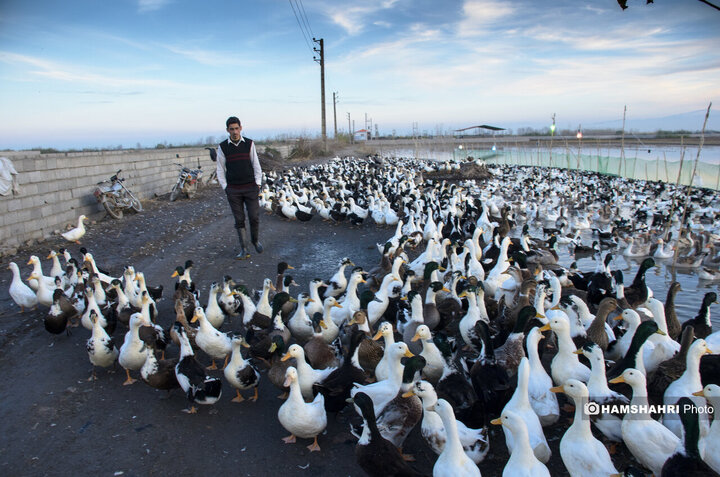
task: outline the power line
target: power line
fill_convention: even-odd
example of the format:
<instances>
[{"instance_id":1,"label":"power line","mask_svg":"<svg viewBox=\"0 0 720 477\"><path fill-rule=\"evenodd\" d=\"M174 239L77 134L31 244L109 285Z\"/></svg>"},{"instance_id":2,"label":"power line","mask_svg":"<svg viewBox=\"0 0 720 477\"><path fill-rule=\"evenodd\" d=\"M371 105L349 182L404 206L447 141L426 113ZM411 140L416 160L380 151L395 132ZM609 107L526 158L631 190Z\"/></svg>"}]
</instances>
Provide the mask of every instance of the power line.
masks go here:
<instances>
[{"instance_id":1,"label":"power line","mask_svg":"<svg viewBox=\"0 0 720 477\"><path fill-rule=\"evenodd\" d=\"M292 0L289 0L289 1L297 22L307 46L310 50L310 51L314 53L314 51L309 40L310 37L307 34L299 18L294 5L293 6Z\"/></svg>"},{"instance_id":2,"label":"power line","mask_svg":"<svg viewBox=\"0 0 720 477\"><path fill-rule=\"evenodd\" d=\"M297 6L299 1L299 6L298 10L301 11L301 16L304 20L304 22L309 32L311 37L315 36L309 24L309 21L303 5L302 0L295 0L296 6Z\"/></svg>"}]
</instances>

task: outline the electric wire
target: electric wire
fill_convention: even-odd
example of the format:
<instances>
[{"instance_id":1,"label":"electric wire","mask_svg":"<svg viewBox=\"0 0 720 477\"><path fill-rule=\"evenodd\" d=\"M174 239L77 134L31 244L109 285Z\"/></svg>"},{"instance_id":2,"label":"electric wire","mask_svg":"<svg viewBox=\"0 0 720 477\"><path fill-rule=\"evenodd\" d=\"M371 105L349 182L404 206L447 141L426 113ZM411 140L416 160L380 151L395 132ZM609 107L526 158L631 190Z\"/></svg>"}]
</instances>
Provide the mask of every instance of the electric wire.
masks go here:
<instances>
[{"instance_id":1,"label":"electric wire","mask_svg":"<svg viewBox=\"0 0 720 477\"><path fill-rule=\"evenodd\" d=\"M289 1L297 22L302 34L307 46L314 55L314 51L309 40L308 35L303 27L303 26L299 18L294 5L293 6L292 0L289 0Z\"/></svg>"}]
</instances>

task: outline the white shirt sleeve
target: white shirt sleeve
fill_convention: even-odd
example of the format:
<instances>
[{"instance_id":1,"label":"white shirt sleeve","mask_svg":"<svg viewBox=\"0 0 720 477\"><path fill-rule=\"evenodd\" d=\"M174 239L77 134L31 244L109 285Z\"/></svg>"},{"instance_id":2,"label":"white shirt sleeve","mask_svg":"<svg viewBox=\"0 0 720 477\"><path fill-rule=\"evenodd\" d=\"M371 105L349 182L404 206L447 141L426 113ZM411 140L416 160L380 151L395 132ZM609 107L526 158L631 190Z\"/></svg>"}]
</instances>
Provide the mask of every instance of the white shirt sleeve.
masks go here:
<instances>
[{"instance_id":1,"label":"white shirt sleeve","mask_svg":"<svg viewBox=\"0 0 720 477\"><path fill-rule=\"evenodd\" d=\"M253 140L250 151L250 156L254 172L255 179L255 183L260 187L262 183L262 171L258 156L256 150L255 142Z\"/></svg>"},{"instance_id":2,"label":"white shirt sleeve","mask_svg":"<svg viewBox=\"0 0 720 477\"><path fill-rule=\"evenodd\" d=\"M227 188L226 169L226 159L223 152L221 147L218 145L217 150L216 164L217 178L218 182L223 190Z\"/></svg>"}]
</instances>

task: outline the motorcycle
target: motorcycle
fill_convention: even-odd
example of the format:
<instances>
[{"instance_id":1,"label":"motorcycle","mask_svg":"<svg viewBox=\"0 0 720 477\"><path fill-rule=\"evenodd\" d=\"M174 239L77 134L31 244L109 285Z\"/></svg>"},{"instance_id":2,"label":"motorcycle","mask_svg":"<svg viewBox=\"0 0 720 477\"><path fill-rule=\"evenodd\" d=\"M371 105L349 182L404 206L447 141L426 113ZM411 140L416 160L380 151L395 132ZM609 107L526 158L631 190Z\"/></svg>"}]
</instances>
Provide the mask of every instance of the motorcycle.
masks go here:
<instances>
[{"instance_id":1,"label":"motorcycle","mask_svg":"<svg viewBox=\"0 0 720 477\"><path fill-rule=\"evenodd\" d=\"M198 190L198 186L201 184L203 172L200 165L197 169L190 169L178 163L175 164L180 167L179 175L176 183L173 187L170 193L169 200L174 201L179 197L180 193L185 194L188 198L192 198Z\"/></svg>"},{"instance_id":2,"label":"motorcycle","mask_svg":"<svg viewBox=\"0 0 720 477\"><path fill-rule=\"evenodd\" d=\"M97 183L98 187L94 190L93 194L97 200L102 204L108 215L116 219L123 218L123 209L130 209L136 212L142 211L142 204L123 183L125 179L117 177L122 170L118 170L110 179Z\"/></svg>"}]
</instances>

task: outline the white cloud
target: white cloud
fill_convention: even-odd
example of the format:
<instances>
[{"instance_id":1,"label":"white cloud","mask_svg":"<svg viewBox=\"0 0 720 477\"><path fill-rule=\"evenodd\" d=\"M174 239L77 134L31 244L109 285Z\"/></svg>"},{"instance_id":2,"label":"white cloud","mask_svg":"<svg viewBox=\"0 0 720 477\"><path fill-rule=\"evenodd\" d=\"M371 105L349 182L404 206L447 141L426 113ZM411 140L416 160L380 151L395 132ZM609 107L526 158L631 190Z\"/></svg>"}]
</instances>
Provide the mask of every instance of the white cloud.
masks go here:
<instances>
[{"instance_id":1,"label":"white cloud","mask_svg":"<svg viewBox=\"0 0 720 477\"><path fill-rule=\"evenodd\" d=\"M159 10L172 1L170 0L138 0L138 12L142 13Z\"/></svg>"},{"instance_id":2,"label":"white cloud","mask_svg":"<svg viewBox=\"0 0 720 477\"><path fill-rule=\"evenodd\" d=\"M340 6L328 11L328 15L332 22L338 25L351 35L356 35L363 31L367 23L378 24L382 22L367 19L375 13L379 11L392 9L398 0L374 1L367 0L361 5L352 7Z\"/></svg>"},{"instance_id":3,"label":"white cloud","mask_svg":"<svg viewBox=\"0 0 720 477\"><path fill-rule=\"evenodd\" d=\"M463 18L458 25L458 36L465 37L477 36L486 32L486 28L495 24L500 20L510 16L515 12L515 8L507 2L494 0L467 0L463 6Z\"/></svg>"}]
</instances>

